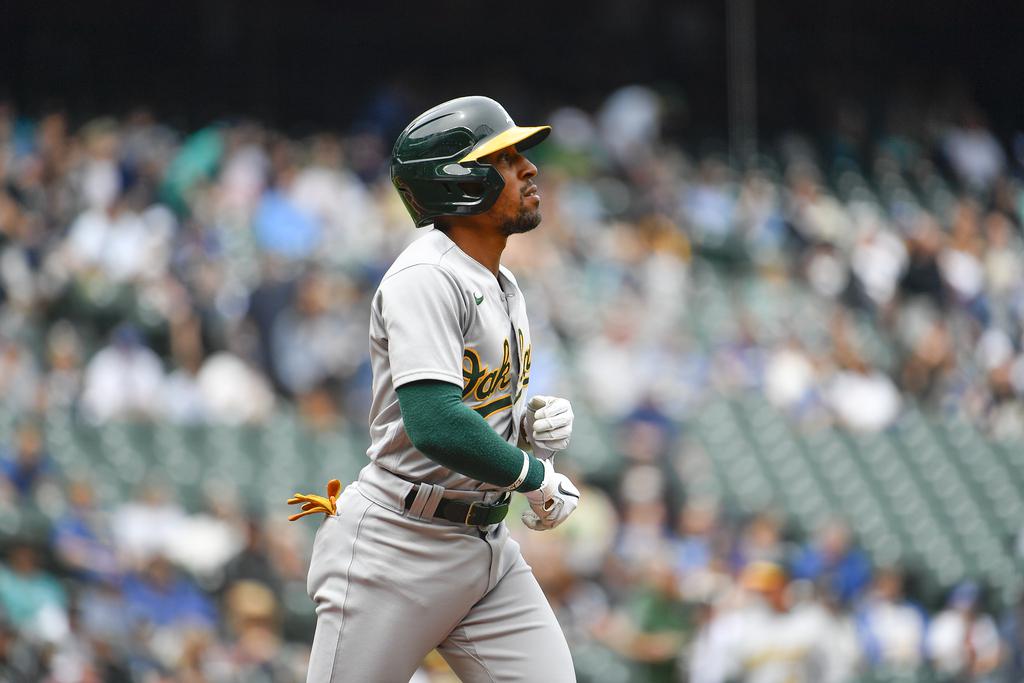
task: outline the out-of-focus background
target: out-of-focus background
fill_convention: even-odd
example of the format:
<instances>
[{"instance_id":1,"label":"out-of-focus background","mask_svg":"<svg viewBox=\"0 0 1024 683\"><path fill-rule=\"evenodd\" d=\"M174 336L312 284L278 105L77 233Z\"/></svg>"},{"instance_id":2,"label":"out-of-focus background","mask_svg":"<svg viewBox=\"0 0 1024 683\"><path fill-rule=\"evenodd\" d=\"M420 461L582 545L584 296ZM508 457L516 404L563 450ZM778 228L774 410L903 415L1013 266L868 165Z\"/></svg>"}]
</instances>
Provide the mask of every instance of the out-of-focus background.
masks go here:
<instances>
[{"instance_id":1,"label":"out-of-focus background","mask_svg":"<svg viewBox=\"0 0 1024 683\"><path fill-rule=\"evenodd\" d=\"M493 95L523 124L552 123L555 132L530 155L540 168L544 220L539 230L511 240L505 259L525 288L535 338L532 389L571 398L577 416L573 444L558 462L582 485L584 505L563 528L539 535L511 523L566 632L583 682L790 683L1024 682L1024 127L1019 88L1024 79L1021 3L598 0L482 9L479 3L178 2L64 3L12 0L0 18L0 682L301 682L315 618L304 584L314 522L286 523L288 495L352 480L366 460L368 306L381 273L416 234L385 173L390 144L407 121L429 106L464 93ZM450 680L433 656L415 680Z\"/></svg>"}]
</instances>

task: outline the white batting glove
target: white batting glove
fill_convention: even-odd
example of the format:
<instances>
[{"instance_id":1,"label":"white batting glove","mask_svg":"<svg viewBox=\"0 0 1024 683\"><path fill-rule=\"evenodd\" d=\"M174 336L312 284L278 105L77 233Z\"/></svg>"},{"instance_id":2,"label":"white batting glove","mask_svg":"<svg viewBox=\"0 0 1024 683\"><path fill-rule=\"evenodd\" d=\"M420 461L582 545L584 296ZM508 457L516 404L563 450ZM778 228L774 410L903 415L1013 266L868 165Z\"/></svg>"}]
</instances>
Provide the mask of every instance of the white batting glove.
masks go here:
<instances>
[{"instance_id":1,"label":"white batting glove","mask_svg":"<svg viewBox=\"0 0 1024 683\"><path fill-rule=\"evenodd\" d=\"M525 430L536 457L543 460L551 459L555 453L565 450L569 445L574 417L570 402L563 398L538 395L530 398L524 418Z\"/></svg>"},{"instance_id":2,"label":"white batting glove","mask_svg":"<svg viewBox=\"0 0 1024 683\"><path fill-rule=\"evenodd\" d=\"M525 526L538 531L552 529L564 522L576 509L580 500L580 491L565 475L555 472L550 460L544 460L545 476L542 484L539 489L525 493L532 509L522 513L521 518Z\"/></svg>"}]
</instances>

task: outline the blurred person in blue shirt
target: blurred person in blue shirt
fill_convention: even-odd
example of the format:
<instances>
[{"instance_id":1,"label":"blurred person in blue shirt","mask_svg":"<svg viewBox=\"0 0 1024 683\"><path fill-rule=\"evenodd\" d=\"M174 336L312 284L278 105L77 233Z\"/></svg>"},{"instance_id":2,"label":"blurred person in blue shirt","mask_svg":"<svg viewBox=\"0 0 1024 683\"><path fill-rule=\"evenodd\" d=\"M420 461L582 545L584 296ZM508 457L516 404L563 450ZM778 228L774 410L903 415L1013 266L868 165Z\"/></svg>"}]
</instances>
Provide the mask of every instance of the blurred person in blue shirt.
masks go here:
<instances>
[{"instance_id":1,"label":"blurred person in blue shirt","mask_svg":"<svg viewBox=\"0 0 1024 683\"><path fill-rule=\"evenodd\" d=\"M119 575L112 533L107 518L96 506L91 485L79 479L68 484L66 500L67 508L63 515L54 522L52 536L52 545L59 560L71 571L87 580L109 580Z\"/></svg>"},{"instance_id":2,"label":"blurred person in blue shirt","mask_svg":"<svg viewBox=\"0 0 1024 683\"><path fill-rule=\"evenodd\" d=\"M216 625L217 613L212 603L191 581L179 573L166 558L159 554L151 557L141 572L127 577L123 584L123 594L127 612L135 620L160 628L208 627L212 628Z\"/></svg>"},{"instance_id":3,"label":"blurred person in blue shirt","mask_svg":"<svg viewBox=\"0 0 1024 683\"><path fill-rule=\"evenodd\" d=\"M822 527L818 532L815 540L798 552L791 565L793 578L805 579L828 586L843 604L848 604L866 588L871 580L871 563L863 552L854 546L850 531L846 524L838 520L833 520Z\"/></svg>"},{"instance_id":4,"label":"blurred person in blue shirt","mask_svg":"<svg viewBox=\"0 0 1024 683\"><path fill-rule=\"evenodd\" d=\"M0 473L18 497L25 498L31 497L42 483L56 475L56 468L45 452L42 435L35 423L25 422L17 428L14 447L0 462Z\"/></svg>"}]
</instances>

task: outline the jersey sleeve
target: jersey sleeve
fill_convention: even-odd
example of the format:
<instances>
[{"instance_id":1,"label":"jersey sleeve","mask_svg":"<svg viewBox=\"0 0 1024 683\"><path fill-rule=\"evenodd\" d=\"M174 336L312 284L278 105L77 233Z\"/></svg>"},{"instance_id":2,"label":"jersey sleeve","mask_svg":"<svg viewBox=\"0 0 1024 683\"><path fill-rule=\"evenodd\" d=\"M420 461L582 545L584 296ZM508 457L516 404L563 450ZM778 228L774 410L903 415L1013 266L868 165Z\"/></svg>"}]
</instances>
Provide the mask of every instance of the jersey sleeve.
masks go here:
<instances>
[{"instance_id":1,"label":"jersey sleeve","mask_svg":"<svg viewBox=\"0 0 1024 683\"><path fill-rule=\"evenodd\" d=\"M381 286L381 316L387 340L394 389L417 380L439 380L463 386L463 369L462 362L464 349L463 324L466 308L465 300L455 280L445 271L436 265L422 264L407 268L389 277Z\"/></svg>"}]
</instances>

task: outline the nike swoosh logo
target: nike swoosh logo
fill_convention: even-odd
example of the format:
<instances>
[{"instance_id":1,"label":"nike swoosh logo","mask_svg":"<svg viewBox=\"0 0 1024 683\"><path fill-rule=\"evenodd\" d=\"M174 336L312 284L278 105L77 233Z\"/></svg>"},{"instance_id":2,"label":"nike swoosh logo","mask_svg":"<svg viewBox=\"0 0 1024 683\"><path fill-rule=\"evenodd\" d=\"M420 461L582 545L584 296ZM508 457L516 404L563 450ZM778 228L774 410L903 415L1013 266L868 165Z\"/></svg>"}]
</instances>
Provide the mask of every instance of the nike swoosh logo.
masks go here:
<instances>
[{"instance_id":1,"label":"nike swoosh logo","mask_svg":"<svg viewBox=\"0 0 1024 683\"><path fill-rule=\"evenodd\" d=\"M559 483L557 489L559 493L578 499L580 498L579 494L573 493L564 489L561 483Z\"/></svg>"},{"instance_id":2,"label":"nike swoosh logo","mask_svg":"<svg viewBox=\"0 0 1024 683\"><path fill-rule=\"evenodd\" d=\"M476 305L479 305L483 302L484 298L483 296L478 296L474 295Z\"/></svg>"}]
</instances>

